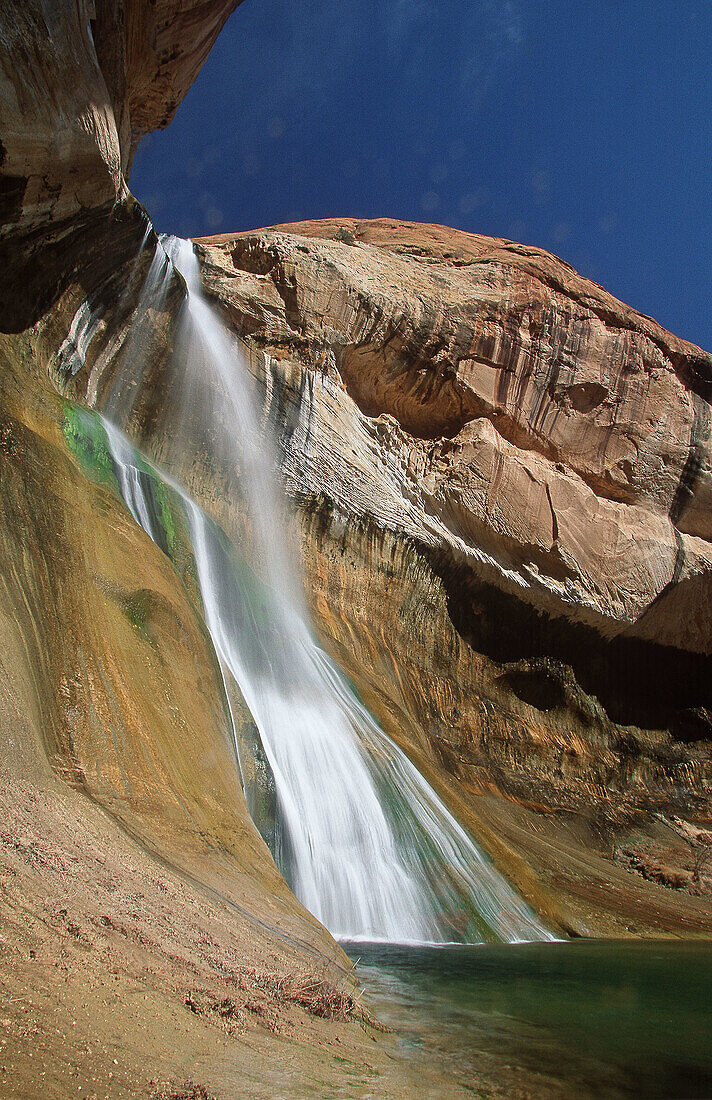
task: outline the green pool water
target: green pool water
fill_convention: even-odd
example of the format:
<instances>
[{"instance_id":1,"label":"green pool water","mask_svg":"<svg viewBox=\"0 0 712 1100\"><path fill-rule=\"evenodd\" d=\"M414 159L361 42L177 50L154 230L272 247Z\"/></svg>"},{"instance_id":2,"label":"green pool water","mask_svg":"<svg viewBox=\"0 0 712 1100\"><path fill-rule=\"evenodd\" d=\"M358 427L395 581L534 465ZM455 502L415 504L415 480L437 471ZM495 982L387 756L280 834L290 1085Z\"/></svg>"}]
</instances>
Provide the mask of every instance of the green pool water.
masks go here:
<instances>
[{"instance_id":1,"label":"green pool water","mask_svg":"<svg viewBox=\"0 0 712 1100\"><path fill-rule=\"evenodd\" d=\"M560 943L435 948L361 944L344 945L357 965L371 1007L396 1033L395 1041L404 1057L439 1059L453 1083L483 1097L638 1097L693 1098L712 1097L712 943L580 941Z\"/></svg>"}]
</instances>

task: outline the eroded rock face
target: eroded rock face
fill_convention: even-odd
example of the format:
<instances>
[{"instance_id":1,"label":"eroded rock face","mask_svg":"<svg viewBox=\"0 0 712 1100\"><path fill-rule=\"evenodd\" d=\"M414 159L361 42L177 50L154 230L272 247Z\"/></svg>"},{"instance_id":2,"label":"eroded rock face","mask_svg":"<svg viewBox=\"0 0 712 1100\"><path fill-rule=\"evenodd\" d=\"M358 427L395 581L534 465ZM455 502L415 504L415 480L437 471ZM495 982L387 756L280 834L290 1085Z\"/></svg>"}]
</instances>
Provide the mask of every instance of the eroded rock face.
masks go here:
<instances>
[{"instance_id":1,"label":"eroded rock face","mask_svg":"<svg viewBox=\"0 0 712 1100\"><path fill-rule=\"evenodd\" d=\"M95 0L92 28L98 60L106 81L117 121L125 164L130 165L137 146L143 136L170 123L178 106L198 74L228 16L238 7L242 0L152 0L151 4L139 0Z\"/></svg>"},{"instance_id":2,"label":"eroded rock face","mask_svg":"<svg viewBox=\"0 0 712 1100\"><path fill-rule=\"evenodd\" d=\"M135 0L76 0L62 5L45 0L28 0L22 3L4 3L0 9L0 117L3 232L14 231L26 222L56 221L125 195L123 180L139 141L146 133L167 126L198 73L226 19L242 0L159 0L150 4Z\"/></svg>"},{"instance_id":3,"label":"eroded rock face","mask_svg":"<svg viewBox=\"0 0 712 1100\"><path fill-rule=\"evenodd\" d=\"M595 907L587 896L575 920L542 898L540 885L515 871L514 853L547 879L518 826L504 855L479 811L485 797L500 798L498 817L508 820L502 797L535 813L575 815L595 837L670 813L696 818L709 814L711 699L709 646L710 543L684 526L704 528L708 451L690 425L706 422L704 387L710 358L628 309L546 254L435 227L348 222L290 226L200 243L206 286L242 338L263 404L263 417L277 436L284 483L299 509L308 591L323 638L384 724L466 818L527 896L563 926L590 932L604 927L600 914L587 925L580 916ZM159 310L144 312L139 344L96 339L81 370L63 385L101 405L117 384L130 398L129 428L234 536L239 534L228 470L217 469L211 441L218 426L174 407L172 374L164 349L182 293L176 284ZM524 302L537 302L540 330L536 346L513 353L502 335L482 349L482 317L501 334L516 330ZM625 494L615 484L618 456L633 438L637 455ZM549 382L558 350L565 348L566 399ZM488 398L471 368L476 358L494 379ZM671 914L646 927L674 930ZM230 409L219 396L210 407Z\"/></svg>"},{"instance_id":4,"label":"eroded rock face","mask_svg":"<svg viewBox=\"0 0 712 1100\"><path fill-rule=\"evenodd\" d=\"M295 225L199 242L206 284L242 337L278 444L285 485L300 509L307 587L322 636L390 733L408 751L529 899L559 927L585 934L704 932L711 928L708 900L672 894L610 864L610 853L640 830L658 844L656 820L708 818L712 736L709 506L711 357L669 334L544 252L436 227L347 221ZM149 401L133 426L162 453L161 431ZM185 470L199 496L207 462L199 442ZM229 527L229 511L206 490L202 501ZM154 357L149 391L168 392Z\"/></svg>"},{"instance_id":5,"label":"eroded rock face","mask_svg":"<svg viewBox=\"0 0 712 1100\"><path fill-rule=\"evenodd\" d=\"M54 221L59 222L119 198L123 190L121 145L116 119L96 53L91 24L93 4L82 1L66 4L30 0L25 4L3 4L0 16L0 86L2 154L2 232L4 236Z\"/></svg>"},{"instance_id":6,"label":"eroded rock face","mask_svg":"<svg viewBox=\"0 0 712 1100\"><path fill-rule=\"evenodd\" d=\"M277 433L285 484L300 505L308 586L323 636L391 733L454 802L465 798L473 829L492 792L534 812L579 815L598 840L662 814L704 818L710 813L711 747L709 472L709 355L671 336L543 252L435 227L347 221L289 226L200 242L206 283L244 339L268 417ZM587 932L606 925L586 891L596 875L588 868L586 886L569 883L575 920L553 905L560 923ZM542 860L500 802L498 831L546 883ZM614 923L616 934L635 926L629 912L648 903L629 894L627 923ZM673 911L650 916L650 928L673 930ZM514 875L514 864L490 833L490 847ZM522 875L517 883L533 899L538 889ZM689 927L706 927L705 903Z\"/></svg>"},{"instance_id":7,"label":"eroded rock face","mask_svg":"<svg viewBox=\"0 0 712 1100\"><path fill-rule=\"evenodd\" d=\"M604 637L631 636L709 654L712 637L704 592L711 566L710 535L709 387L712 381L712 358L670 335L542 251L435 227L346 221L299 225L204 242L207 286L226 303L237 328L275 359L301 362L309 374L311 427L288 443L287 471L301 490L322 489L348 512L363 510L461 561L535 608L594 626ZM341 456L330 468L325 453L333 447Z\"/></svg>"},{"instance_id":8,"label":"eroded rock face","mask_svg":"<svg viewBox=\"0 0 712 1100\"><path fill-rule=\"evenodd\" d=\"M186 532L166 497L167 528L185 576L135 523L122 502L104 439L75 407L44 391L15 363L16 341L0 337L0 441L1 467L0 544L5 565L0 600L4 644L16 699L27 699L22 720L15 721L7 701L0 708L1 766L33 783L49 782L50 769L76 793L72 802L81 808L82 797L101 808L157 858L191 880L199 891L234 907L269 940L320 941L327 954L338 953L323 929L297 904L251 822L242 792L231 717L215 653L198 609Z\"/></svg>"},{"instance_id":9,"label":"eroded rock face","mask_svg":"<svg viewBox=\"0 0 712 1100\"><path fill-rule=\"evenodd\" d=\"M298 509L309 593L320 632L386 728L409 752L530 900L558 926L580 932L710 931L706 899L661 904L658 886L633 882L619 861L614 874L606 844L634 824L651 831L654 816L700 819L710 815L712 720L710 574L712 563L710 432L712 360L539 250L437 227L347 220L287 226L199 242L207 286L243 340L268 421L278 436L283 481ZM228 880L233 870L272 895L275 915L330 954L331 944L290 899L233 797L224 730L216 740L211 795L194 787L176 713L162 714L142 689L118 698L121 661L173 689L166 668L191 658L198 673L176 686L193 745L209 756L210 729L220 728L220 701L206 641L189 602L170 595L171 571L138 535L112 496L83 486L59 440L59 417L40 408L49 383L79 400L102 405L128 355L140 357L144 371L126 427L161 461L175 432L167 352L183 291L177 281L159 308L146 308L137 336L136 309L152 250L138 251L151 229L125 184L136 142L149 130L168 123L236 0L74 0L66 5L29 0L0 6L0 319L6 375L0 398L8 484L0 536L15 570L4 596L23 689L32 702L37 768L52 767L142 839L173 846L181 874L207 858L218 894L233 902ZM175 472L229 533L238 529L229 471L217 468L199 409ZM80 622L67 640L52 641L85 599L111 629ZM91 771L114 706L120 714L122 738ZM69 534L73 509L95 562L82 557ZM143 727L156 728L156 745L138 755ZM193 825L173 801L172 768ZM91 676L74 670L77 650L87 651ZM32 513L32 501L55 493L57 505ZM147 553L139 577L133 577L133 552ZM605 887L617 874L624 901ZM97 588L97 561L111 583ZM42 624L42 598L52 609Z\"/></svg>"},{"instance_id":10,"label":"eroded rock face","mask_svg":"<svg viewBox=\"0 0 712 1100\"><path fill-rule=\"evenodd\" d=\"M250 1030L259 1046L285 1030L300 1066L294 1078L312 1080L327 1043L333 1042L334 1025L260 993L260 982L284 983L310 972L350 990L347 960L326 931L294 898L252 823L242 791L232 720L216 655L201 616L186 534L178 510L167 525L175 563L136 525L121 499L108 452L94 417L41 385L41 336L0 336L0 857L2 952L6 966L5 1061L14 1092L34 1096L40 1077L58 1097L76 1090L76 1076L101 1081L104 1096L149 1095L152 1078L186 1080L202 1058L222 1096L252 1094L251 1070L222 1027L229 1016L231 1037ZM355 1022L343 1024L341 1039L359 1064L373 1053ZM224 1009L198 1016L191 994ZM39 1041L27 1055L28 1004ZM247 710L232 691L232 715ZM267 1054L255 1057L262 1074ZM405 1085L389 1095L409 1095Z\"/></svg>"},{"instance_id":11,"label":"eroded rock face","mask_svg":"<svg viewBox=\"0 0 712 1100\"><path fill-rule=\"evenodd\" d=\"M612 856L648 836L652 844L670 843L672 815L704 820L708 814L709 744L678 743L664 730L647 730L613 722L595 696L582 689L569 664L550 658L508 660L505 654L493 659L482 644L464 637L454 625L453 601L418 544L364 518L346 517L320 498L311 498L300 508L307 581L315 621L327 646L356 683L366 703L516 885L551 925L571 934L600 936L709 934L712 928L710 899L652 885L613 862ZM481 618L509 637L522 632L515 605L497 609L489 616L484 598L480 606ZM678 839L677 864L689 880L694 851ZM637 718L642 721L641 701L631 690L627 704L638 703ZM634 679L631 665L624 667L628 681Z\"/></svg>"},{"instance_id":12,"label":"eroded rock face","mask_svg":"<svg viewBox=\"0 0 712 1100\"><path fill-rule=\"evenodd\" d=\"M656 814L698 820L710 814L712 703L709 594L711 551L706 532L709 459L705 435L710 357L661 330L545 253L435 227L347 221L283 227L199 242L206 287L242 339L262 402L264 423L276 434L285 488L298 506L308 592L321 635L394 739L408 751L528 898L558 926L587 934L705 930L710 907L690 899L684 921L677 898L666 908L623 871L625 908L604 888L609 838L652 823ZM100 406L118 389L126 395L127 428L235 538L240 536L239 509L234 508L234 471L218 468L212 443L231 402L211 395L209 424L198 408L185 417L167 353L183 289L175 279L161 304L132 314L152 254L148 249L133 269L124 308L104 313L77 374L67 375L63 356L48 357L47 368L67 393ZM573 839L562 836L555 868L545 866L562 819L581 823ZM580 868L569 879L562 902L561 867ZM588 864L590 846L598 845L601 867ZM531 841L542 829L550 847Z\"/></svg>"},{"instance_id":13,"label":"eroded rock face","mask_svg":"<svg viewBox=\"0 0 712 1100\"><path fill-rule=\"evenodd\" d=\"M73 279L79 279L88 295L134 255L147 228L145 217L137 210L125 184L136 145L147 132L167 125L201 67L221 27L240 0L168 0L145 4L142 0L72 0L66 4L50 0L8 1L0 5L0 331L18 332L32 325L48 310Z\"/></svg>"}]
</instances>

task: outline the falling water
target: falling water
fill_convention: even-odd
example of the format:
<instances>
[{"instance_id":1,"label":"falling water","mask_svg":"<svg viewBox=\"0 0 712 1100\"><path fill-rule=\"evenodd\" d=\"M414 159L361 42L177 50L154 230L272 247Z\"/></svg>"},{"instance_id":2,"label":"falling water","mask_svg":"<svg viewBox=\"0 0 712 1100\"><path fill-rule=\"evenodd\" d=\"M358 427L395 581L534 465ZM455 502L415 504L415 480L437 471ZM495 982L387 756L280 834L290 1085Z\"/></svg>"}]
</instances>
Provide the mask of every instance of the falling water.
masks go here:
<instances>
[{"instance_id":1,"label":"falling water","mask_svg":"<svg viewBox=\"0 0 712 1100\"><path fill-rule=\"evenodd\" d=\"M275 487L274 460L260 430L255 403L236 342L203 296L197 259L189 242L168 238L162 244L189 289L179 318L174 351L178 372L172 381L187 421L196 406L232 425L230 433L218 433L214 446L227 448L228 464L239 474L239 502L249 532L248 551L230 545L216 524L176 485L189 528L206 622L222 666L238 684L258 729L274 778L283 840L275 855L298 898L336 936L351 939L434 942L512 941L553 938L461 827L402 751L386 736L355 695L342 673L315 641L308 626L300 584L288 548ZM138 524L157 542L160 525L148 487L147 466L120 431L107 421L106 429L121 491ZM165 295L166 266L162 261L152 264L154 284L143 292ZM107 413L115 420L127 415L116 387ZM209 409L216 399L222 408Z\"/></svg>"}]
</instances>

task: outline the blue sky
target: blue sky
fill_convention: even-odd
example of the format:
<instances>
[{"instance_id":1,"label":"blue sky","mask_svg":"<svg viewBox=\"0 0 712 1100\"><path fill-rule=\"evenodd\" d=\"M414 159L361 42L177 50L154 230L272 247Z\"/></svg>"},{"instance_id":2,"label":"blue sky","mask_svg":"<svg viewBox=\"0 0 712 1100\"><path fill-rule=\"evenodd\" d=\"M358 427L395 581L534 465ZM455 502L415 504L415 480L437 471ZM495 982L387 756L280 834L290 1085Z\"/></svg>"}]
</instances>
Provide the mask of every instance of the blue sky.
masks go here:
<instances>
[{"instance_id":1,"label":"blue sky","mask_svg":"<svg viewBox=\"0 0 712 1100\"><path fill-rule=\"evenodd\" d=\"M201 73L168 130L146 137L136 156L130 184L161 230L185 236L254 228L285 221L331 216L389 217L435 222L543 246L682 337L712 349L712 0L295 0L246 0L228 22Z\"/></svg>"}]
</instances>

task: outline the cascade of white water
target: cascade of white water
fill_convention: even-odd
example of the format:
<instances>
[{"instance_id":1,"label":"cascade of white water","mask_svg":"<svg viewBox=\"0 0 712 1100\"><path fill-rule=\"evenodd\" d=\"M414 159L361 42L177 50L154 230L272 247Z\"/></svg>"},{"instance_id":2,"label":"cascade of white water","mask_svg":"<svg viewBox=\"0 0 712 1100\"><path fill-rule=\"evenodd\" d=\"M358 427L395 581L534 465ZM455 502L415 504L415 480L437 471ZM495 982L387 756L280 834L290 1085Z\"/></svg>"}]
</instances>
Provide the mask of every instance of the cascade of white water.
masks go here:
<instances>
[{"instance_id":1,"label":"cascade of white water","mask_svg":"<svg viewBox=\"0 0 712 1100\"><path fill-rule=\"evenodd\" d=\"M334 934L341 937L426 942L544 939L554 938L467 835L407 757L388 738L354 694L343 675L313 639L306 620L301 591L281 524L271 453L262 436L246 370L235 341L203 296L197 260L189 241L165 240L165 249L189 288L176 334L176 359L181 373L173 379L188 416L197 401L203 409L218 395L221 402L220 418L231 425L230 438L221 440L239 474L240 506L248 516L249 554L256 555L262 580L250 571L249 584L235 550L229 551L219 529L183 491L178 488L189 527L206 621L222 665L236 680L257 725L274 776L285 845L283 868L297 896ZM107 423L107 433L122 494L137 521L155 540L157 522L136 454L121 433ZM106 411L115 419L121 418L120 394ZM157 284L163 293L164 272Z\"/></svg>"}]
</instances>

